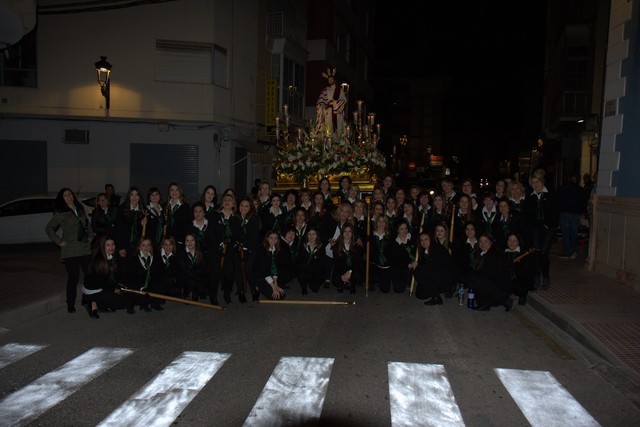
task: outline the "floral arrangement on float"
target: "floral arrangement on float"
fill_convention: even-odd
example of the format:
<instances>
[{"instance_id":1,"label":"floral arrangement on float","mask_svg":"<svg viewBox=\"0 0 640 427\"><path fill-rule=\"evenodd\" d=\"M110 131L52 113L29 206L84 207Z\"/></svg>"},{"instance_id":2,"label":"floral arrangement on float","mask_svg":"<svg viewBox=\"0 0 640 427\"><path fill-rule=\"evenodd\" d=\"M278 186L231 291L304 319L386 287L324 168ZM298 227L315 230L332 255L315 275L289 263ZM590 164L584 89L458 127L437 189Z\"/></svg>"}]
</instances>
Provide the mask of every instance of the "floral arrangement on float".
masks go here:
<instances>
[{"instance_id":1,"label":"floral arrangement on float","mask_svg":"<svg viewBox=\"0 0 640 427\"><path fill-rule=\"evenodd\" d=\"M386 159L378 149L380 138L381 124L375 124L375 113L367 113L365 121L362 109L362 101L357 101L358 110L353 113L353 123L345 122L342 129L334 131L330 122L313 124L310 120L307 128L297 128L292 136L289 129L288 105L283 105L282 114L276 117L276 129L277 153L273 161L277 181L276 186L296 185L304 187L319 182L324 176L336 183L342 175L349 175L354 182L362 184L374 184L377 175L382 174L386 167Z\"/></svg>"}]
</instances>

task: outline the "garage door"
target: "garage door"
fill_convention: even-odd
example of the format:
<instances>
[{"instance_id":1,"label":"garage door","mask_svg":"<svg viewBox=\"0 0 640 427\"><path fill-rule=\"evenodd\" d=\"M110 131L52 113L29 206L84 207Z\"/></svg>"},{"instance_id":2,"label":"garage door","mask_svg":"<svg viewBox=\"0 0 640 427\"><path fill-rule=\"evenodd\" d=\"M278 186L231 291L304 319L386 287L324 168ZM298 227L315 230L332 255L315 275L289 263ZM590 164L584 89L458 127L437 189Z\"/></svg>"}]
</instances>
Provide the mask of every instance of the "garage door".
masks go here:
<instances>
[{"instance_id":1,"label":"garage door","mask_svg":"<svg viewBox=\"0 0 640 427\"><path fill-rule=\"evenodd\" d=\"M163 198L166 202L168 186L171 182L177 182L182 188L190 204L198 200L200 195L198 188L198 145L161 144L130 144L130 179L131 185L137 186L146 200L146 196L148 189L155 186L159 188Z\"/></svg>"},{"instance_id":2,"label":"garage door","mask_svg":"<svg viewBox=\"0 0 640 427\"><path fill-rule=\"evenodd\" d=\"M0 204L21 196L47 193L48 189L47 180L47 148L46 141L28 141L0 140L0 147L2 151L0 158Z\"/></svg>"}]
</instances>

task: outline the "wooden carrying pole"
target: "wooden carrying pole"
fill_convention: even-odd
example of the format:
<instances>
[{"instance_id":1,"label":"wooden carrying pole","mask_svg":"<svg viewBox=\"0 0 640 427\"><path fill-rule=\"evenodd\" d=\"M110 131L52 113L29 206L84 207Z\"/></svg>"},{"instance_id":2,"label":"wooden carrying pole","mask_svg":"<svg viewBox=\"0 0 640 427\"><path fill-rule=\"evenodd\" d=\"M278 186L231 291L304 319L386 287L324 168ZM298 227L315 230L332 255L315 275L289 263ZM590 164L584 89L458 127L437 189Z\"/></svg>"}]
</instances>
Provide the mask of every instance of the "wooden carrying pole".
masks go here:
<instances>
[{"instance_id":1,"label":"wooden carrying pole","mask_svg":"<svg viewBox=\"0 0 640 427\"><path fill-rule=\"evenodd\" d=\"M225 310L225 308L221 306L203 303L175 297L143 291L136 290L127 288L120 288L121 291L128 292L160 299L188 304L206 308L214 309L219 310Z\"/></svg>"},{"instance_id":2,"label":"wooden carrying pole","mask_svg":"<svg viewBox=\"0 0 640 427\"><path fill-rule=\"evenodd\" d=\"M420 246L420 234L422 233L426 210L423 210L423 212L419 229L418 235L416 241L416 247L415 260L417 263L418 259ZM414 291L415 285L415 276L412 274L410 289L409 295L412 296Z\"/></svg>"},{"instance_id":3,"label":"wooden carrying pole","mask_svg":"<svg viewBox=\"0 0 640 427\"><path fill-rule=\"evenodd\" d=\"M449 240L450 243L453 243L454 232L455 214L455 206L456 205L452 204L451 223L450 225Z\"/></svg>"},{"instance_id":4,"label":"wooden carrying pole","mask_svg":"<svg viewBox=\"0 0 640 427\"><path fill-rule=\"evenodd\" d=\"M314 301L292 300L258 300L257 302L261 304L280 304L303 305L355 305L355 301Z\"/></svg>"}]
</instances>

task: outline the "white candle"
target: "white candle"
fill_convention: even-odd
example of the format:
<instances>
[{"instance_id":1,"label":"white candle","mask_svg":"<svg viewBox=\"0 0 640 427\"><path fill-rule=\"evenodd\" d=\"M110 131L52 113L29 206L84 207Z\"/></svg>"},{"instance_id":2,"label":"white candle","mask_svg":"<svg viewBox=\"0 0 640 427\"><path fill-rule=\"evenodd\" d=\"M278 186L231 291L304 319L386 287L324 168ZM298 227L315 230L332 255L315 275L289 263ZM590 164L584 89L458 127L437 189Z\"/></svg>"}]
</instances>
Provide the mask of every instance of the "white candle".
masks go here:
<instances>
[{"instance_id":1,"label":"white candle","mask_svg":"<svg viewBox=\"0 0 640 427\"><path fill-rule=\"evenodd\" d=\"M285 116L289 115L288 114L288 106L289 105L285 104L283 106L283 111Z\"/></svg>"}]
</instances>

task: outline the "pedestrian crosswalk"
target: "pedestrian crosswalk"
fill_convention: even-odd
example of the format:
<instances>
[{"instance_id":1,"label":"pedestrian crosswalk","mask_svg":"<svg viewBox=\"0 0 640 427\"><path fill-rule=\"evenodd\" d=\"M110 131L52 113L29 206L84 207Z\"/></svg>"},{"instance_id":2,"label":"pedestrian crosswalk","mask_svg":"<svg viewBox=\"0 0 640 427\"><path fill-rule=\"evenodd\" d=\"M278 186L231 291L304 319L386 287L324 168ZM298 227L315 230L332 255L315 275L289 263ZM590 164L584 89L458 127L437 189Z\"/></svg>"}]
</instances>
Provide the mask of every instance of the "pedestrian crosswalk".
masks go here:
<instances>
[{"instance_id":1,"label":"pedestrian crosswalk","mask_svg":"<svg viewBox=\"0 0 640 427\"><path fill-rule=\"evenodd\" d=\"M128 398L98 425L102 426L170 426L232 356L228 353L185 351L165 367L151 380ZM244 422L245 426L305 425L320 421L323 410L330 411L324 404L335 360L331 358L299 357L281 357ZM444 365L392 362L387 363L389 401L392 426L464 426L465 422ZM98 347L89 350L32 382L5 396L0 402L0 426L14 426L29 424L135 352L135 349ZM495 373L526 419L533 426L564 426L569 425L596 426L600 425L549 372L507 369L494 369ZM46 345L12 343L0 347L0 369L30 356L47 347Z\"/></svg>"}]
</instances>

